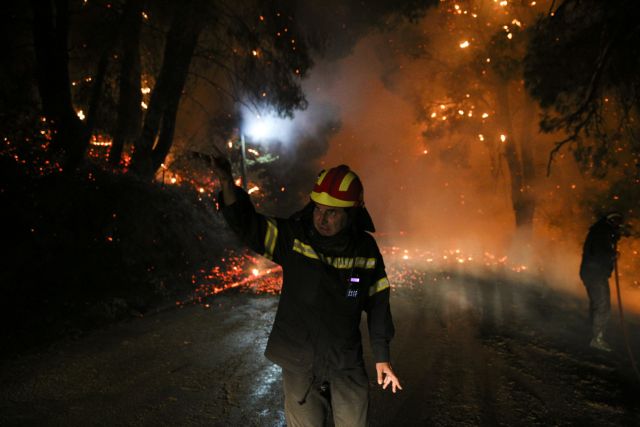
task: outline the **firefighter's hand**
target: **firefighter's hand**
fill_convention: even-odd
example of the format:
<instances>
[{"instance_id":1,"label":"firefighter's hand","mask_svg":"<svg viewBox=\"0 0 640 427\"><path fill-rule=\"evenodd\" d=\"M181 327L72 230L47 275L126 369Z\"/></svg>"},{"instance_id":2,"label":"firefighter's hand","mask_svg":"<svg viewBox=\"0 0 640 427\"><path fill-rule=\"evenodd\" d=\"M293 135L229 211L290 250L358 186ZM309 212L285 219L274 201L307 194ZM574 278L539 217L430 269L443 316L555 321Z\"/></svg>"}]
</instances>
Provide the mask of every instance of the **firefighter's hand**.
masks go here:
<instances>
[{"instance_id":1,"label":"firefighter's hand","mask_svg":"<svg viewBox=\"0 0 640 427\"><path fill-rule=\"evenodd\" d=\"M621 237L630 237L636 234L630 224L625 223L625 224L620 225L619 229Z\"/></svg>"},{"instance_id":2,"label":"firefighter's hand","mask_svg":"<svg viewBox=\"0 0 640 427\"><path fill-rule=\"evenodd\" d=\"M233 181L231 169L231 164L224 153L214 145L212 148L213 154L207 154L199 152L192 152L193 157L205 162L211 170L222 183L229 183Z\"/></svg>"},{"instance_id":3,"label":"firefighter's hand","mask_svg":"<svg viewBox=\"0 0 640 427\"><path fill-rule=\"evenodd\" d=\"M391 389L393 393L396 393L396 389L402 390L399 380L395 374L389 362L381 362L377 363L376 362L377 380L378 384L383 386L381 388L386 389L391 383Z\"/></svg>"},{"instance_id":4,"label":"firefighter's hand","mask_svg":"<svg viewBox=\"0 0 640 427\"><path fill-rule=\"evenodd\" d=\"M214 144L212 147L213 154L209 157L209 165L212 170L216 175L221 182L232 182L233 180L231 169L231 164L225 154L217 147Z\"/></svg>"},{"instance_id":5,"label":"firefighter's hand","mask_svg":"<svg viewBox=\"0 0 640 427\"><path fill-rule=\"evenodd\" d=\"M193 156L201 160L204 160L208 166L220 181L224 201L224 205L230 205L236 202L236 196L234 190L234 185L230 162L224 153L214 145L212 147L213 154L205 154L197 152L192 152Z\"/></svg>"}]
</instances>

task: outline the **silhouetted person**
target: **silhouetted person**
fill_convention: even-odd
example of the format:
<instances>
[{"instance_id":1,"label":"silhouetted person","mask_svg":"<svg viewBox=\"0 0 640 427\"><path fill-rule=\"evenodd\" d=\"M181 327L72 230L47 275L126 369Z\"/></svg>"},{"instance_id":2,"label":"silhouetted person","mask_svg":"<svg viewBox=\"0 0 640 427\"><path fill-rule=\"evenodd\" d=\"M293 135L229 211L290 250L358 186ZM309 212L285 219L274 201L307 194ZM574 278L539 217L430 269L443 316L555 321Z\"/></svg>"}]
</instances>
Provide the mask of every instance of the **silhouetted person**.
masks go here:
<instances>
[{"instance_id":1,"label":"silhouetted person","mask_svg":"<svg viewBox=\"0 0 640 427\"><path fill-rule=\"evenodd\" d=\"M219 152L214 156L212 166L222 185L222 212L229 225L249 247L283 267L283 282L278 308L265 352L267 358L282 367L286 421L289 426L324 426L331 409L335 425L353 427L368 425L368 381L363 359L363 352L359 327L362 310L367 313L369 336L379 384L385 389L389 386L394 393L402 387L390 364L389 345L394 333L389 303L390 287L381 255L372 234L375 228L364 206L362 184L358 176L345 165L322 171L318 177L306 207L288 218L274 218L257 213L246 192L234 185L228 161Z\"/></svg>"},{"instance_id":2,"label":"silhouetted person","mask_svg":"<svg viewBox=\"0 0 640 427\"><path fill-rule=\"evenodd\" d=\"M624 219L621 213L611 212L597 221L590 228L584 243L580 272L580 276L587 291L589 299L589 312L592 329L591 347L605 351L611 351L610 347L604 339L604 335L610 315L610 299L609 278L613 270L617 255L617 243L621 235Z\"/></svg>"}]
</instances>

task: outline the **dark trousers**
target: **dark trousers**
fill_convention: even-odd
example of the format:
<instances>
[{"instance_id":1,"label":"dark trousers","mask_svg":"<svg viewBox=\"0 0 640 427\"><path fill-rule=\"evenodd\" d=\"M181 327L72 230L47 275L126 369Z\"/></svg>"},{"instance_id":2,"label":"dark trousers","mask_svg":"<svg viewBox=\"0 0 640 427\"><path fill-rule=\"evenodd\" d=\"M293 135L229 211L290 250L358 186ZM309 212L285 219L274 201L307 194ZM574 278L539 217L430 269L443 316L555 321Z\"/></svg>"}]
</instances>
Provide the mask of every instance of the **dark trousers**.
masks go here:
<instances>
[{"instance_id":1,"label":"dark trousers","mask_svg":"<svg viewBox=\"0 0 640 427\"><path fill-rule=\"evenodd\" d=\"M332 416L335 427L359 427L368 425L368 379L364 368L357 368L332 375L325 390L321 388L322 383L314 380L311 374L299 374L283 369L283 382L285 402L285 414L288 427L323 427L329 425Z\"/></svg>"},{"instance_id":2,"label":"dark trousers","mask_svg":"<svg viewBox=\"0 0 640 427\"><path fill-rule=\"evenodd\" d=\"M584 284L589 298L589 311L592 328L592 332L594 337L605 332L610 316L611 307L610 306L610 293L608 277L600 275L584 275L582 278Z\"/></svg>"}]
</instances>

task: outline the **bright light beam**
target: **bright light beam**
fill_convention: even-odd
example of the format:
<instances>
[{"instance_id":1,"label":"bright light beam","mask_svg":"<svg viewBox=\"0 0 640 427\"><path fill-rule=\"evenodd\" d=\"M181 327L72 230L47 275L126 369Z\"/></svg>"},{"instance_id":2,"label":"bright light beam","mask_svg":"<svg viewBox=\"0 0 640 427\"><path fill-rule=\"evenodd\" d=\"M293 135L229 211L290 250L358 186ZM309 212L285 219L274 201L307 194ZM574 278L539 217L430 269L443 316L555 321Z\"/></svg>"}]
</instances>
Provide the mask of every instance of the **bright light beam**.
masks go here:
<instances>
[{"instance_id":1,"label":"bright light beam","mask_svg":"<svg viewBox=\"0 0 640 427\"><path fill-rule=\"evenodd\" d=\"M254 139L261 140L267 138L270 133L269 131L270 123L264 120L257 119L247 130L245 133Z\"/></svg>"},{"instance_id":2,"label":"bright light beam","mask_svg":"<svg viewBox=\"0 0 640 427\"><path fill-rule=\"evenodd\" d=\"M262 145L266 145L273 141L280 141L288 145L293 140L294 136L295 124L293 120L286 118L282 118L270 112L260 115L244 110L242 112L243 119L242 122L242 132L251 139L251 142Z\"/></svg>"}]
</instances>

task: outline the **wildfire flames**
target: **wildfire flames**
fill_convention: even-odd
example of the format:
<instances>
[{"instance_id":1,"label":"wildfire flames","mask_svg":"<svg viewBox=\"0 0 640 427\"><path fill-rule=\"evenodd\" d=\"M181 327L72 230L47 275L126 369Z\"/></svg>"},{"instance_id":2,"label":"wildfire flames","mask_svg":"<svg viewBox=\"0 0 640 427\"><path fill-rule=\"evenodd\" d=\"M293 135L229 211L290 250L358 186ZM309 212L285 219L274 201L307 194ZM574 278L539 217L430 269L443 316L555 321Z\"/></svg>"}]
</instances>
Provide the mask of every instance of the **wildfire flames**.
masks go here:
<instances>
[{"instance_id":1,"label":"wildfire flames","mask_svg":"<svg viewBox=\"0 0 640 427\"><path fill-rule=\"evenodd\" d=\"M499 273L521 273L536 274L539 269L515 261L508 256L485 251L470 252L461 247L438 251L426 249L409 249L388 245L381 248L387 265L387 271L393 287L422 283L427 274L434 272L445 273L431 275L429 280L436 281L452 272L466 271ZM473 52L482 52L483 44L481 34L488 28L498 28L500 35L515 43L521 30L532 24L527 9L538 6L535 1L518 4L504 0L493 0L489 7L472 3L444 2L443 9L456 20L448 20L450 37L444 42L448 48L454 47L456 55L468 55ZM211 269L199 271L192 279L194 290L189 302L206 304L209 297L231 289L262 294L277 294L280 290L282 274L281 268L246 252L230 253ZM464 90L456 100L445 92L442 96L436 91L424 106L427 129L437 129L464 121L470 123L469 134L493 150L512 145L517 138L513 132L496 127L498 116L496 106L486 105L470 90ZM219 187L212 175L191 170L178 162L180 153L171 152L156 174L156 180L164 186L183 186L196 192L203 203L215 203L214 196ZM43 161L29 165L13 141L4 137L4 148L18 164L32 166L39 175L62 172L62 167L53 160L45 159L52 139L48 124L43 117L39 123L37 139L29 140L42 154ZM634 240L631 244L623 241L620 276L628 284L627 288L640 289L637 273L638 242ZM110 135L93 134L89 142L88 155L95 162L106 162L113 142ZM259 207L259 199L270 197L267 183L237 179L236 185L243 185ZM422 145L423 138L417 138L422 143L414 152L423 156L438 157L438 146L431 140L429 147ZM559 183L548 190L547 197L557 199L560 190L567 187L576 192L579 184ZM140 91L143 96L142 106L145 110L153 85L145 77ZM500 59L488 54L479 57L484 65L494 64ZM453 198L461 205L470 206L469 198L460 192ZM131 158L131 152L124 152L122 165L126 171ZM256 158L264 154L248 146L245 153ZM257 58L264 55L258 48L248 50L247 54ZM443 188L452 188L450 177L443 176ZM226 144L230 153L238 148L230 139ZM86 110L77 109L79 120L86 120ZM349 155L339 151L340 161L350 160ZM402 74L401 80L410 82L409 74ZM337 137L332 142L336 147L342 145ZM84 82L91 82L92 76L83 77ZM357 151L358 158L365 149L359 147ZM521 192L529 189L528 185L520 187ZM405 191L404 180L399 192ZM284 37L284 33L277 32L277 37ZM280 192L284 192L286 187L280 186ZM188 301L177 301L178 306ZM429 180L435 187L437 181ZM107 236L107 240L111 242L113 237ZM80 84L80 79L73 86Z\"/></svg>"},{"instance_id":2,"label":"wildfire flames","mask_svg":"<svg viewBox=\"0 0 640 427\"><path fill-rule=\"evenodd\" d=\"M208 298L225 291L236 289L242 292L250 292L258 294L278 294L280 290L282 277L282 268L266 260L247 253L236 254L235 252L230 251L227 256L221 259L221 264L214 267L209 270L202 270L192 277L192 281L195 287L193 296L186 301L176 301L176 305L180 306L190 302L202 304L205 308L209 308Z\"/></svg>"},{"instance_id":3,"label":"wildfire flames","mask_svg":"<svg viewBox=\"0 0 640 427\"><path fill-rule=\"evenodd\" d=\"M515 262L506 255L500 255L486 251L473 253L460 248L456 248L439 251L424 249L407 249L391 245L381 246L381 251L384 256L392 289L400 287L414 288L417 284L447 280L451 274L460 272L521 273L535 274L529 266ZM189 303L197 303L209 308L209 298L219 293L233 289L258 294L278 294L281 288L282 272L281 267L246 252L242 253L229 252L214 268L199 271L192 279L194 289L191 298L175 302L179 306ZM189 177L180 175L163 164L157 176L158 180L164 184L183 185L197 191L200 201L216 203L212 196L216 193L218 183L210 176ZM631 242L623 241L621 251L624 255L620 262L620 276L628 290L637 290L640 286L636 273L638 250L637 241ZM106 160L113 141L107 136L93 135L90 142L89 155L95 160ZM36 174L43 175L62 172L62 167L57 163L46 160L34 164ZM44 154L48 153L51 137L50 132L46 127L46 123L42 121L43 128L40 132L41 141L33 141L39 150ZM10 153L17 163L28 166L15 144L5 137L4 150ZM627 299L633 309L640 311L640 301L633 295L631 300ZM249 193L261 193L259 186L254 183L249 183ZM126 153L124 160L125 167L131 158ZM484 139L483 134L477 134L480 140ZM506 140L506 136L501 134L501 139ZM571 188L576 189L574 183Z\"/></svg>"},{"instance_id":4,"label":"wildfire flames","mask_svg":"<svg viewBox=\"0 0 640 427\"><path fill-rule=\"evenodd\" d=\"M176 301L176 305L180 306L190 303L200 304L205 308L210 308L209 298L220 293L234 289L255 294L279 294L282 283L282 267L247 252L237 254L230 251L227 256L221 259L221 264L207 270L202 270L191 279L195 287L192 297L181 301ZM397 246L381 247L381 252L387 262L387 272L391 282L392 289L399 287L412 287L423 282L428 273L459 272L461 268L480 267L494 271L511 271L519 273L527 270L527 266L510 264L507 256L499 256L486 252L481 257L476 257L460 249L446 250L439 254L429 251L403 249ZM432 281L436 281L440 278L449 279L448 275L435 274Z\"/></svg>"}]
</instances>

